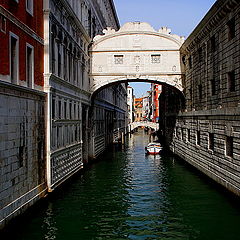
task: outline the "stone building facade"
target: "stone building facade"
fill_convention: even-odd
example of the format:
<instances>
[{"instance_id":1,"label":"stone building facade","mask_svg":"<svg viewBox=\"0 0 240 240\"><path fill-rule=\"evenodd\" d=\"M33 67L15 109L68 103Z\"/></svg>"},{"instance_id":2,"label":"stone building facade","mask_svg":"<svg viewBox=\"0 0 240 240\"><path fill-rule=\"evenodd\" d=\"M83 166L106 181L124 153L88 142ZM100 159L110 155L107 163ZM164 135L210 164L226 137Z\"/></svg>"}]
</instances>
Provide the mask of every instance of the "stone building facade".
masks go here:
<instances>
[{"instance_id":1,"label":"stone building facade","mask_svg":"<svg viewBox=\"0 0 240 240\"><path fill-rule=\"evenodd\" d=\"M115 129L125 128L126 94L126 85L122 84L111 87L100 92L95 99L91 98L90 83L90 61L89 51L93 37L101 32L108 26L118 30L119 24L112 0L45 0L41 1L27 0L23 1L11 0L3 0L0 4L0 141L0 227L44 196L47 192L52 190L82 168L84 163L87 163L89 157L97 157L114 139ZM101 147L97 147L98 136L95 136L98 128L109 139ZM105 128L101 129L103 116L106 120ZM112 129L108 128L112 123Z\"/></svg>"},{"instance_id":2,"label":"stone building facade","mask_svg":"<svg viewBox=\"0 0 240 240\"><path fill-rule=\"evenodd\" d=\"M164 105L168 113L164 116L169 119L165 123L165 133L168 137L168 142L172 151L183 158L191 164L219 183L238 195L240 195L240 179L239 175L240 169L240 100L240 54L239 50L240 34L240 2L232 0L218 0L184 43L181 48L181 52L182 68L185 73L184 89L184 93L186 100L184 105L174 104L175 108L170 110L170 101L173 103L179 102L179 96L176 92L169 90L165 90L165 95L168 99L168 106ZM170 129L175 125L174 132Z\"/></svg>"},{"instance_id":3,"label":"stone building facade","mask_svg":"<svg viewBox=\"0 0 240 240\"><path fill-rule=\"evenodd\" d=\"M105 1L87 0L80 0L76 1L66 0L44 0L44 30L45 48L44 65L44 79L45 83L44 88L48 95L47 108L47 176L48 186L50 191L60 184L76 172L83 168L84 163L87 163L89 157L94 158L105 149L105 142L100 148L104 134L102 126L103 117L105 119L105 108L109 108L107 102L115 108L115 95L114 88L108 89L110 94L98 96L98 102L95 102L90 93L91 71L89 51L93 37L103 31L108 25L116 30L120 27L112 0ZM105 105L101 105L100 102L105 102ZM100 136L96 136L96 131ZM113 119L112 115L109 119Z\"/></svg>"},{"instance_id":4,"label":"stone building facade","mask_svg":"<svg viewBox=\"0 0 240 240\"><path fill-rule=\"evenodd\" d=\"M45 134L44 113L45 95L43 91L43 53L44 49L43 32L43 5L42 1L10 1L4 0L0 2L0 228L2 228L8 221L33 204L45 194L47 189L45 171L46 166L45 157Z\"/></svg>"},{"instance_id":5,"label":"stone building facade","mask_svg":"<svg viewBox=\"0 0 240 240\"><path fill-rule=\"evenodd\" d=\"M94 106L93 127L89 126L92 131L92 137L91 137L93 153L92 157L96 157L105 150L110 143L117 142L121 141L122 135L126 134L127 130L128 120L127 95L127 88L126 84L119 84L102 90L95 96Z\"/></svg>"}]
</instances>

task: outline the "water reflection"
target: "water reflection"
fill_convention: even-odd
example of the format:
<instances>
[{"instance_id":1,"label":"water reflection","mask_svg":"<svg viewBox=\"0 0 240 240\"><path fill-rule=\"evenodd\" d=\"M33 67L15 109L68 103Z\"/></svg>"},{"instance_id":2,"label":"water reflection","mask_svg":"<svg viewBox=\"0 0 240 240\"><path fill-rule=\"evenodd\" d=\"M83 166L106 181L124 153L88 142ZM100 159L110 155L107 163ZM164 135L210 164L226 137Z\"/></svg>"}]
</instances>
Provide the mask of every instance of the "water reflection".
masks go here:
<instances>
[{"instance_id":1,"label":"water reflection","mask_svg":"<svg viewBox=\"0 0 240 240\"><path fill-rule=\"evenodd\" d=\"M138 239L199 240L219 240L240 239L240 230L238 226L240 219L240 207L216 189L214 185L210 184L199 175L193 172L180 162L169 156L155 156L145 155L145 147L149 141L149 137L141 131L129 138L129 144L124 150L109 152L103 155L101 161L95 164L65 188L52 195L46 206L24 221L24 225L18 224L18 230L8 234L4 239L1 235L1 239L33 240L52 239L57 240L100 239Z\"/></svg>"},{"instance_id":2,"label":"water reflection","mask_svg":"<svg viewBox=\"0 0 240 240\"><path fill-rule=\"evenodd\" d=\"M52 207L52 203L49 203L48 207L46 211L46 215L43 220L43 224L42 227L44 230L44 239L49 240L55 240L57 237L57 232L58 228L56 227L57 225Z\"/></svg>"}]
</instances>

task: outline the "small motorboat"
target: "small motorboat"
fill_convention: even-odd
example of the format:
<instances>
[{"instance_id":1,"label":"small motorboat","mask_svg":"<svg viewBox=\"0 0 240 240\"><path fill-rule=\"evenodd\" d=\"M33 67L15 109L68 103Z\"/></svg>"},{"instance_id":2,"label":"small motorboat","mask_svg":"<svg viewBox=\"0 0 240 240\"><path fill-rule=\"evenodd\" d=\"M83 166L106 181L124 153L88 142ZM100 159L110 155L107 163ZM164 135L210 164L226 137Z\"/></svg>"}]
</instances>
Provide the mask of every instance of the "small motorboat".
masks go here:
<instances>
[{"instance_id":1,"label":"small motorboat","mask_svg":"<svg viewBox=\"0 0 240 240\"><path fill-rule=\"evenodd\" d=\"M151 154L156 155L154 154L159 154L162 149L161 145L159 144L161 143L156 143L152 142L154 143L149 143L147 147L146 148L147 154Z\"/></svg>"}]
</instances>

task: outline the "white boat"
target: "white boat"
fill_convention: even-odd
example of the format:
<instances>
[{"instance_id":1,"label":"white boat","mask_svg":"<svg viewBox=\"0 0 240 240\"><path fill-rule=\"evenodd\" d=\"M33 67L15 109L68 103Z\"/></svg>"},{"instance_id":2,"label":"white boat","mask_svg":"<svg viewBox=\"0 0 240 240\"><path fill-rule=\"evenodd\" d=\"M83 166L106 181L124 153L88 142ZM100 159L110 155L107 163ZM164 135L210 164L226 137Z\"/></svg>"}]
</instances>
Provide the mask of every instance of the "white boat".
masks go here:
<instances>
[{"instance_id":1,"label":"white boat","mask_svg":"<svg viewBox=\"0 0 240 240\"><path fill-rule=\"evenodd\" d=\"M147 147L146 148L147 153L150 154L155 154L153 155L158 154L159 154L162 149L161 145L159 144L161 143L149 143Z\"/></svg>"}]
</instances>

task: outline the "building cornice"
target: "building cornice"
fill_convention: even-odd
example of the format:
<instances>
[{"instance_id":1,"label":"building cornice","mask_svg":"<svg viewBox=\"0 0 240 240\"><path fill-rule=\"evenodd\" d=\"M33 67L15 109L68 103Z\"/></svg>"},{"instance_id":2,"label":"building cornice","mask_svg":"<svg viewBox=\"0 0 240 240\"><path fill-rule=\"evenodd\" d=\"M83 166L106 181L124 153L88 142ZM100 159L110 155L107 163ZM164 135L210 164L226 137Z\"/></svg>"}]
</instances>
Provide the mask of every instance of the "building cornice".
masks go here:
<instances>
[{"instance_id":1,"label":"building cornice","mask_svg":"<svg viewBox=\"0 0 240 240\"><path fill-rule=\"evenodd\" d=\"M218 0L211 8L205 16L193 31L183 44L181 48L181 51L189 51L191 50L204 39L208 36L211 31L216 28L224 17L225 17L239 5L239 1L237 0Z\"/></svg>"},{"instance_id":2,"label":"building cornice","mask_svg":"<svg viewBox=\"0 0 240 240\"><path fill-rule=\"evenodd\" d=\"M11 13L6 9L0 5L0 14L1 14L7 19L17 26L23 31L37 41L41 44L43 45L44 44L44 40L35 32L25 24L18 19Z\"/></svg>"},{"instance_id":3,"label":"building cornice","mask_svg":"<svg viewBox=\"0 0 240 240\"><path fill-rule=\"evenodd\" d=\"M79 87L70 83L55 75L50 73L51 74L44 74L44 77L49 79L49 81L53 81L60 84L62 86L64 86L75 91L83 94L84 95L89 97L91 94L91 93L83 89L82 89ZM52 84L51 85L52 87Z\"/></svg>"},{"instance_id":4,"label":"building cornice","mask_svg":"<svg viewBox=\"0 0 240 240\"><path fill-rule=\"evenodd\" d=\"M13 90L19 91L23 93L30 94L32 95L30 96L37 96L46 97L46 93L45 92L34 89L33 89L26 87L18 85L3 81L0 80L0 94L7 94L7 93L5 89L7 88ZM8 94L9 96L10 94L10 93Z\"/></svg>"},{"instance_id":5,"label":"building cornice","mask_svg":"<svg viewBox=\"0 0 240 240\"><path fill-rule=\"evenodd\" d=\"M89 50L90 53L113 53L130 52L138 52L136 53L145 52L154 52L152 53L161 52L179 52L179 49L140 49L142 50L136 49L137 50L131 49L132 50L128 49L123 49L119 50Z\"/></svg>"},{"instance_id":6,"label":"building cornice","mask_svg":"<svg viewBox=\"0 0 240 240\"><path fill-rule=\"evenodd\" d=\"M111 34L101 35L96 36L93 46L94 49L94 46L105 40L116 37L126 35L149 35L156 36L160 37L165 38L174 42L179 45L179 48L182 45L181 40L178 40L173 36L161 33L156 32L144 31L130 31L126 32L115 32Z\"/></svg>"}]
</instances>

